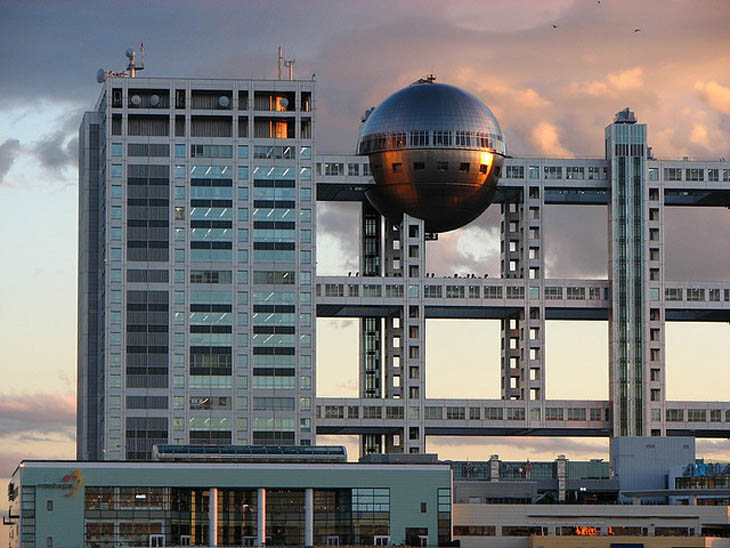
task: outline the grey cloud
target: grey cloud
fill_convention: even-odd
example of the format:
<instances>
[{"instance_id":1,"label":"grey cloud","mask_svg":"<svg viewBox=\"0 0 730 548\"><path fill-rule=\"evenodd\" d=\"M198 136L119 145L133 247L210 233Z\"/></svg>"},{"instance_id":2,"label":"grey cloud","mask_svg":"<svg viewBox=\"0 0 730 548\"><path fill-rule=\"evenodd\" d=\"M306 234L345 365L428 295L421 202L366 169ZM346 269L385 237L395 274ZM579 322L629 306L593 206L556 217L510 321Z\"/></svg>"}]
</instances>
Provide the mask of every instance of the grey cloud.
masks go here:
<instances>
[{"instance_id":1,"label":"grey cloud","mask_svg":"<svg viewBox=\"0 0 730 548\"><path fill-rule=\"evenodd\" d=\"M16 468L23 459L30 459L27 452L9 451L0 451L0 478L8 478L12 475ZM7 507L7 501L3 500L4 507Z\"/></svg>"},{"instance_id":2,"label":"grey cloud","mask_svg":"<svg viewBox=\"0 0 730 548\"><path fill-rule=\"evenodd\" d=\"M52 172L61 170L75 165L77 161L78 149L78 137L73 137L69 138L69 134L63 131L57 131L53 133L45 136L33 147L33 151L43 167Z\"/></svg>"},{"instance_id":3,"label":"grey cloud","mask_svg":"<svg viewBox=\"0 0 730 548\"><path fill-rule=\"evenodd\" d=\"M52 124L53 130L48 133L42 134L32 147L31 151L42 167L52 175L59 176L68 168L75 168L77 164L78 150L78 129L83 112L88 109L83 106L69 107L64 115L59 118Z\"/></svg>"},{"instance_id":4,"label":"grey cloud","mask_svg":"<svg viewBox=\"0 0 730 548\"><path fill-rule=\"evenodd\" d=\"M5 55L0 60L0 71L14 76L0 82L0 102L26 102L38 97L56 100L80 100L91 106L99 90L92 77L97 67L123 68L123 51L144 37L147 48L145 76L214 76L272 77L277 44L285 44L287 57L296 58L296 75L302 77L318 74L318 128L320 151L352 152L361 112L427 72L435 72L441 81L459 81L460 71L470 67L474 75L469 85L498 112L513 154L536 153L530 134L536 123L544 118L555 124L565 148L578 155L602 153L601 130L615 111L630 103L639 113L653 111L658 102L651 89L669 89L665 81L646 76L651 85L606 97L575 97L565 91L573 80L598 80L642 62L648 67L682 67L682 71L718 57L728 39L721 22L730 17L730 6L716 2L691 11L681 2L643 2L629 15L618 3L546 2L526 13L520 3L501 1L490 7L490 25L473 25L473 15L483 9L481 2L462 2L457 6L428 0L415 15L410 2L395 0L361 3L258 1L254 2L205 4L188 1L176 2L174 11L168 3L92 1L32 3L15 0L4 4L5 30L0 40ZM519 94L497 93L497 88L504 83L520 88L532 88L550 104L526 110ZM115 26L114 35L97 22L100 13ZM630 33L636 20L644 21L642 33ZM550 27L551 22L560 23L557 33ZM711 35L718 38L711 44L706 38Z\"/></svg>"},{"instance_id":5,"label":"grey cloud","mask_svg":"<svg viewBox=\"0 0 730 548\"><path fill-rule=\"evenodd\" d=\"M343 275L349 272L355 273L358 269L359 259L359 245L358 241L359 227L359 203L318 202L317 211L317 222L318 240L320 244L318 255L318 275ZM326 240L332 238L330 242ZM332 243L336 245L327 245Z\"/></svg>"},{"instance_id":6,"label":"grey cloud","mask_svg":"<svg viewBox=\"0 0 730 548\"><path fill-rule=\"evenodd\" d=\"M3 394L0 398L0 436L32 435L47 438L59 435L73 438L75 425L76 409L75 399L73 394L62 395L49 393L36 393L32 394Z\"/></svg>"},{"instance_id":7,"label":"grey cloud","mask_svg":"<svg viewBox=\"0 0 730 548\"><path fill-rule=\"evenodd\" d=\"M463 229L451 233L439 234L439 241L427 243L427 259L426 270L438 276L469 275L473 274L480 277L486 274L490 276L499 276L500 266L499 232L500 214L500 206L494 203L479 217Z\"/></svg>"},{"instance_id":8,"label":"grey cloud","mask_svg":"<svg viewBox=\"0 0 730 548\"><path fill-rule=\"evenodd\" d=\"M4 179L11 167L14 161L20 152L20 141L16 139L8 139L0 145L0 184L4 183Z\"/></svg>"},{"instance_id":9,"label":"grey cloud","mask_svg":"<svg viewBox=\"0 0 730 548\"><path fill-rule=\"evenodd\" d=\"M545 206L543 223L544 231L544 247L547 276L553 278L606 278L608 254L607 243L607 212L605 206L561 206Z\"/></svg>"},{"instance_id":10,"label":"grey cloud","mask_svg":"<svg viewBox=\"0 0 730 548\"><path fill-rule=\"evenodd\" d=\"M726 280L730 271L730 243L726 240L708 237L708 235L720 235L730 233L730 212L724 208L687 208L674 207L665 209L665 276L666 280Z\"/></svg>"},{"instance_id":11,"label":"grey cloud","mask_svg":"<svg viewBox=\"0 0 730 548\"><path fill-rule=\"evenodd\" d=\"M546 460L556 458L558 454L564 454L570 459L608 458L608 440L601 438L586 438L508 437L473 438L459 437L445 437L429 437L427 451L443 454L442 458L446 458L446 454L458 449L460 454L454 459L487 460L491 454L499 454L503 460L542 459Z\"/></svg>"},{"instance_id":12,"label":"grey cloud","mask_svg":"<svg viewBox=\"0 0 730 548\"><path fill-rule=\"evenodd\" d=\"M730 441L726 440L706 440L698 439L696 442L696 453L698 458L712 459L724 462L730 461Z\"/></svg>"}]
</instances>

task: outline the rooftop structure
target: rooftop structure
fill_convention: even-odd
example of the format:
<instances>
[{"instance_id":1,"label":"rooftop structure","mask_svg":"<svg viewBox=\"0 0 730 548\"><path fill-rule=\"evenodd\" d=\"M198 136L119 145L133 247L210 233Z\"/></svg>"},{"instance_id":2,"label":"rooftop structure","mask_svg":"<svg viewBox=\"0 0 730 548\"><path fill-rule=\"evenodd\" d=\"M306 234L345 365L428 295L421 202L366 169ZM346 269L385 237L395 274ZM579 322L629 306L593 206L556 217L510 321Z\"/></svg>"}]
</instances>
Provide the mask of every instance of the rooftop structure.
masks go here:
<instances>
[{"instance_id":1,"label":"rooftop structure","mask_svg":"<svg viewBox=\"0 0 730 548\"><path fill-rule=\"evenodd\" d=\"M357 148L359 154L367 155L376 185L366 190L366 196L379 212L394 223L399 224L404 213L424 220L428 232L444 232L464 226L480 215L493 200L506 152L501 128L491 111L476 97L456 87L436 83L430 78L415 83L395 93L364 117Z\"/></svg>"}]
</instances>

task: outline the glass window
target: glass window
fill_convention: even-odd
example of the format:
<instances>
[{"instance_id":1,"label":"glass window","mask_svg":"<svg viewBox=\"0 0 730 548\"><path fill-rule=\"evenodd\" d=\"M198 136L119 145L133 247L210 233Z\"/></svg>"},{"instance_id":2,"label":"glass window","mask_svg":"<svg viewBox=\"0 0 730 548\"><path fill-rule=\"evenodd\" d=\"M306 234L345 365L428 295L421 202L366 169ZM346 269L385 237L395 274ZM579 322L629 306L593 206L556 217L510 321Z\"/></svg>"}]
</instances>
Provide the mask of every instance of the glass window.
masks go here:
<instances>
[{"instance_id":1,"label":"glass window","mask_svg":"<svg viewBox=\"0 0 730 548\"><path fill-rule=\"evenodd\" d=\"M704 169L700 168L686 168L686 181L704 181Z\"/></svg>"},{"instance_id":2,"label":"glass window","mask_svg":"<svg viewBox=\"0 0 730 548\"><path fill-rule=\"evenodd\" d=\"M178 158L185 158L186 156L186 148L185 144L175 144L175 157Z\"/></svg>"},{"instance_id":3,"label":"glass window","mask_svg":"<svg viewBox=\"0 0 730 548\"><path fill-rule=\"evenodd\" d=\"M576 167L570 166L566 168L566 178L569 179L580 179L580 180L584 179L584 167Z\"/></svg>"},{"instance_id":4,"label":"glass window","mask_svg":"<svg viewBox=\"0 0 730 548\"><path fill-rule=\"evenodd\" d=\"M123 145L120 143L112 143L111 147L111 151L112 157L121 157L123 153Z\"/></svg>"},{"instance_id":5,"label":"glass window","mask_svg":"<svg viewBox=\"0 0 730 548\"><path fill-rule=\"evenodd\" d=\"M544 179L561 179L563 175L562 172L562 166L544 166Z\"/></svg>"},{"instance_id":6,"label":"glass window","mask_svg":"<svg viewBox=\"0 0 730 548\"><path fill-rule=\"evenodd\" d=\"M122 164L112 164L111 169L111 176L115 178L120 178L123 176L122 169Z\"/></svg>"},{"instance_id":7,"label":"glass window","mask_svg":"<svg viewBox=\"0 0 730 548\"><path fill-rule=\"evenodd\" d=\"M185 178L186 174L186 169L184 164L176 164L174 170L174 177L177 178Z\"/></svg>"},{"instance_id":8,"label":"glass window","mask_svg":"<svg viewBox=\"0 0 730 548\"><path fill-rule=\"evenodd\" d=\"M682 172L681 168L664 168L664 181L682 181Z\"/></svg>"},{"instance_id":9,"label":"glass window","mask_svg":"<svg viewBox=\"0 0 730 548\"><path fill-rule=\"evenodd\" d=\"M241 159L248 159L249 157L249 149L248 145L238 145L238 158Z\"/></svg>"},{"instance_id":10,"label":"glass window","mask_svg":"<svg viewBox=\"0 0 730 548\"><path fill-rule=\"evenodd\" d=\"M512 165L512 166L508 165L506 168L506 172L505 174L506 178L515 179L524 179L524 166L516 166Z\"/></svg>"}]
</instances>

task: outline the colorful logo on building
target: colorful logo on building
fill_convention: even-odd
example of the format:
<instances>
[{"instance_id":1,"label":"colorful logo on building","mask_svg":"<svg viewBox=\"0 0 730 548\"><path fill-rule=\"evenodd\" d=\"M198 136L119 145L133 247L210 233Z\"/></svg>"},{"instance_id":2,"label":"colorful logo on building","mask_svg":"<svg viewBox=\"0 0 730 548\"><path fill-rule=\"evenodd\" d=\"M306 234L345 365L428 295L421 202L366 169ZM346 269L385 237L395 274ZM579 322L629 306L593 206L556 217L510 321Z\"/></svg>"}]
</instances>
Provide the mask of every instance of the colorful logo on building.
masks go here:
<instances>
[{"instance_id":1,"label":"colorful logo on building","mask_svg":"<svg viewBox=\"0 0 730 548\"><path fill-rule=\"evenodd\" d=\"M69 483L70 487L69 491L63 496L67 497L71 497L77 492L79 488L83 483L83 477L79 470L74 470L72 473L64 476L61 481L64 483Z\"/></svg>"}]
</instances>

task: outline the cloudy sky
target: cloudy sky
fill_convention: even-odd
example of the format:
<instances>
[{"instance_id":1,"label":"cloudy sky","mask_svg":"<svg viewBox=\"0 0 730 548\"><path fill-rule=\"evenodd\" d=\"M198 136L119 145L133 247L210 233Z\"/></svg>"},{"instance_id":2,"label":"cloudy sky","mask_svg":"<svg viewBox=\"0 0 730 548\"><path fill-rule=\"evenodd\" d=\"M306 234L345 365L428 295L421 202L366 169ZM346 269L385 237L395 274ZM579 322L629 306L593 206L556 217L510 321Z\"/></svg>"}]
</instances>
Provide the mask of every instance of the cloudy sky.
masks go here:
<instances>
[{"instance_id":1,"label":"cloudy sky","mask_svg":"<svg viewBox=\"0 0 730 548\"><path fill-rule=\"evenodd\" d=\"M0 478L10 473L21 457L73 457L76 323L77 130L82 112L92 107L100 90L94 79L97 68L122 69L124 49L145 42L145 76L271 78L275 73L276 47L282 43L300 78L316 76L319 152L352 153L360 114L403 86L428 73L472 91L490 106L504 129L512 156L601 157L604 128L615 112L629 105L649 127L649 141L658 157L730 158L730 4L726 1L521 0L437 1L161 1L87 2L4 0L0 9L0 167L0 357L4 382L0 389ZM429 395L498 396L498 328L493 322L434 322L429 331ZM668 328L669 396L679 399L722 399L730 382L730 332L727 325L674 326ZM730 219L727 210L668 211L666 231L668 279L727 279L730 267L727 238L711 244L710 233L728 234ZM605 322L548 325L548 397L607 397L605 382L586 387L571 378L607 378ZM553 277L606 277L606 214L602 208L548 207L546 223L549 275ZM489 210L468 228L444 236L429 249L429 271L445 274L472 272L498 274L498 212ZM442 440L434 440L429 447L447 457L479 459L496 452L507 458L553 458L558 451L577 459L605 455L604 440L574 440L564 447L556 440ZM320 394L351 394L355 391L357 330L353 322L320 322ZM349 229L351 208L325 206L319 215L321 275L356 270L356 243ZM461 387L449 381L442 348L456 340L464 371L475 381ZM710 456L729 455L728 445L707 443L700 446Z\"/></svg>"}]
</instances>

